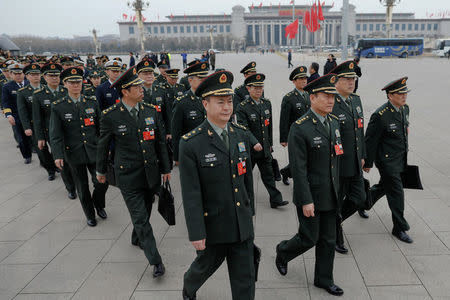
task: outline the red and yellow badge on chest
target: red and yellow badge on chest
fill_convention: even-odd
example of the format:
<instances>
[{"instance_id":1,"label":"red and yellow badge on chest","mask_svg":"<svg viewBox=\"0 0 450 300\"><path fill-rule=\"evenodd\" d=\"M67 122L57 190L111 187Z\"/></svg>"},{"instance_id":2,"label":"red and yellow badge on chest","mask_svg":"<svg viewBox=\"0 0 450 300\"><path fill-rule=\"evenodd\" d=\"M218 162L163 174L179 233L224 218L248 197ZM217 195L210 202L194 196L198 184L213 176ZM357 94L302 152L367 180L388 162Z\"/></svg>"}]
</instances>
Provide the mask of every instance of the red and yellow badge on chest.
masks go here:
<instances>
[{"instance_id":1,"label":"red and yellow badge on chest","mask_svg":"<svg viewBox=\"0 0 450 300\"><path fill-rule=\"evenodd\" d=\"M359 118L358 121L358 128L363 128L364 127L364 123L362 118Z\"/></svg>"},{"instance_id":2,"label":"red and yellow badge on chest","mask_svg":"<svg viewBox=\"0 0 450 300\"><path fill-rule=\"evenodd\" d=\"M155 133L153 129L151 129L151 130L147 128L144 132L143 130L143 140L154 140L155 138Z\"/></svg>"},{"instance_id":3,"label":"red and yellow badge on chest","mask_svg":"<svg viewBox=\"0 0 450 300\"><path fill-rule=\"evenodd\" d=\"M239 176L245 174L247 172L246 167L246 161L244 160L245 161L240 161L237 165L238 170L238 174Z\"/></svg>"},{"instance_id":4,"label":"red and yellow badge on chest","mask_svg":"<svg viewBox=\"0 0 450 300\"><path fill-rule=\"evenodd\" d=\"M264 120L264 124L266 127L270 125L270 118L269 120L268 118Z\"/></svg>"},{"instance_id":5,"label":"red and yellow badge on chest","mask_svg":"<svg viewBox=\"0 0 450 300\"><path fill-rule=\"evenodd\" d=\"M90 126L95 125L93 117L89 117L91 118L84 118L84 125L86 126Z\"/></svg>"}]
</instances>

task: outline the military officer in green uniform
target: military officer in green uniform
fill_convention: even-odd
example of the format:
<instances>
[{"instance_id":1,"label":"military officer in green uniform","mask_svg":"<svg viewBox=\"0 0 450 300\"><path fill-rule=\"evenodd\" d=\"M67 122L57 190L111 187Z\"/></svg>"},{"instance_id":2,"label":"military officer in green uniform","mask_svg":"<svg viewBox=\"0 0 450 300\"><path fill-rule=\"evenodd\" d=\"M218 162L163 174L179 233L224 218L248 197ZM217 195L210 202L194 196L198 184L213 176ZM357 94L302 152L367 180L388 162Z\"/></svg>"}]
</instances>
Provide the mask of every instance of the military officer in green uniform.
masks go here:
<instances>
[{"instance_id":1,"label":"military officer in green uniform","mask_svg":"<svg viewBox=\"0 0 450 300\"><path fill-rule=\"evenodd\" d=\"M179 143L181 136L187 133L203 123L206 117L206 112L203 106L201 98L195 95L196 90L203 80L208 74L208 63L199 61L195 64L193 64L184 70L188 77L190 89L186 92L174 102L172 121L172 131L174 147L174 160L178 165Z\"/></svg>"},{"instance_id":2,"label":"military officer in green uniform","mask_svg":"<svg viewBox=\"0 0 450 300\"><path fill-rule=\"evenodd\" d=\"M208 76L196 90L195 94L202 99L208 117L201 125L183 136L180 142L180 178L185 216L190 241L197 252L197 256L184 276L183 299L196 299L196 292L213 273L218 269L226 258L233 299L252 300L255 296L255 273L253 257L253 247L254 233L252 217L255 213L250 149L251 145L249 132L242 126L228 122L233 111L232 91L233 74L227 71L221 71Z\"/></svg>"},{"instance_id":3,"label":"military officer in green uniform","mask_svg":"<svg viewBox=\"0 0 450 300\"><path fill-rule=\"evenodd\" d=\"M183 85L186 92L187 91L191 88L191 87L188 79L189 75L185 75L180 79L179 84ZM201 60L197 59L194 59L194 60L188 63L186 68L187 68L199 62Z\"/></svg>"},{"instance_id":4,"label":"military officer in green uniform","mask_svg":"<svg viewBox=\"0 0 450 300\"><path fill-rule=\"evenodd\" d=\"M0 66L1 70L0 77L0 99L3 99L2 98L2 91L3 85L4 85L11 80L10 78L10 74L8 69L8 65L6 62L2 62ZM3 111L3 107L1 103L0 104L0 107ZM0 101L1 102L1 100Z\"/></svg>"},{"instance_id":5,"label":"military officer in green uniform","mask_svg":"<svg viewBox=\"0 0 450 300\"><path fill-rule=\"evenodd\" d=\"M33 145L36 150L41 166L45 168L48 174L48 180L52 182L55 178L55 166L54 161L49 151L48 147L44 147L42 150L38 148L36 135L34 131L33 124L32 106L33 100L33 93L41 88L40 85L41 73L39 65L35 63L32 63L24 68L24 73L30 83L17 91L17 102L19 117L26 135L31 136Z\"/></svg>"},{"instance_id":6,"label":"military officer in green uniform","mask_svg":"<svg viewBox=\"0 0 450 300\"><path fill-rule=\"evenodd\" d=\"M70 57L66 56L65 56L60 59L60 64L62 65L63 69L64 70L68 68L70 68L74 66L74 59Z\"/></svg>"},{"instance_id":7,"label":"military officer in green uniform","mask_svg":"<svg viewBox=\"0 0 450 300\"><path fill-rule=\"evenodd\" d=\"M331 113L333 108L336 91L334 85L337 79L335 75L328 74L313 81L303 89L310 93L311 109L301 118L292 125L288 139L288 146L290 166L293 170L293 201L296 206L299 223L299 232L289 240L284 240L277 245L275 263L278 270L282 275L286 275L288 270L288 262L315 246L315 262L314 285L325 290L334 295L342 295L344 291L333 282L333 268L335 252L336 217L339 206L338 200L339 178L339 159L343 152L338 120Z\"/></svg>"},{"instance_id":8,"label":"military officer in green uniform","mask_svg":"<svg viewBox=\"0 0 450 300\"><path fill-rule=\"evenodd\" d=\"M364 171L369 172L374 162L380 173L380 182L371 188L371 193L377 194L384 192L391 210L393 225L392 234L400 240L407 243L412 243L413 241L406 232L410 227L404 216L404 193L400 173L404 172L407 163L409 125L409 107L406 103L407 96L410 91L406 84L408 77L402 77L386 85L382 90L386 92L388 101L377 109L371 116L366 132L365 140L366 148L366 159L364 167Z\"/></svg>"},{"instance_id":9,"label":"military officer in green uniform","mask_svg":"<svg viewBox=\"0 0 450 300\"><path fill-rule=\"evenodd\" d=\"M282 100L281 107L279 131L280 129L280 144L284 147L288 147L288 136L291 125L309 110L310 106L309 94L303 90L307 83L307 68L304 66L299 66L292 71L288 79L294 83L294 89L285 95ZM284 184L289 186L289 177L292 177L289 168L289 163L287 166L280 170Z\"/></svg>"},{"instance_id":10,"label":"military officer in green uniform","mask_svg":"<svg viewBox=\"0 0 450 300\"><path fill-rule=\"evenodd\" d=\"M107 184L98 182L96 175L96 163L97 145L100 128L100 111L95 97L86 97L81 92L83 71L75 67L64 70L61 74L61 78L68 91L67 95L52 103L51 109L50 126L50 141L56 166L61 170L65 167L65 161L69 162L82 207L86 217L88 226L96 226L95 209L99 217L106 220L107 216L105 209L105 196L108 186ZM87 170L91 175L94 187L92 195L89 189L88 175Z\"/></svg>"},{"instance_id":11,"label":"military officer in green uniform","mask_svg":"<svg viewBox=\"0 0 450 300\"><path fill-rule=\"evenodd\" d=\"M41 89L34 91L32 103L32 115L34 131L34 135L36 136L38 148L42 151L49 148L50 138L49 133L51 110L51 103L52 103L67 95L67 90L63 87L59 85L60 81L60 74L62 70L62 66L53 62L49 62L40 69L47 84L41 87ZM76 189L75 184L69 164L67 162L65 166L61 171L61 176L64 183L70 199L76 199ZM52 160L54 161L54 156Z\"/></svg>"},{"instance_id":12,"label":"military officer in green uniform","mask_svg":"<svg viewBox=\"0 0 450 300\"><path fill-rule=\"evenodd\" d=\"M91 73L90 71L88 78L91 86L94 90L94 92L101 83L101 74L97 71L92 71Z\"/></svg>"},{"instance_id":13,"label":"military officer in green uniform","mask_svg":"<svg viewBox=\"0 0 450 300\"><path fill-rule=\"evenodd\" d=\"M157 66L159 71L159 75L156 76L155 81L156 84L159 85L163 84L167 82L166 77L166 70L168 70L168 66L165 61L161 61L157 63Z\"/></svg>"},{"instance_id":14,"label":"military officer in green uniform","mask_svg":"<svg viewBox=\"0 0 450 300\"><path fill-rule=\"evenodd\" d=\"M149 221L151 213L154 194L158 192L161 182L161 175L164 182L170 179L170 168L166 146L164 129L160 115L156 110L154 105L143 102L143 91L142 86L143 82L137 75L136 68L132 67L125 72L113 83L112 87L116 88L122 100L102 112L100 135L97 156L97 177L100 182L106 182L105 177L111 142L115 144L114 170L118 184L130 214L133 225L132 244L142 248L150 264L154 266L153 277L163 276L165 269L161 257L157 249L155 238Z\"/></svg>"},{"instance_id":15,"label":"military officer in green uniform","mask_svg":"<svg viewBox=\"0 0 450 300\"><path fill-rule=\"evenodd\" d=\"M236 112L237 106L243 101L249 97L249 94L246 86L245 83L235 88L234 92L233 101L234 112ZM252 75L256 74L256 62L252 61L242 68L240 72L241 73L243 74L245 79Z\"/></svg>"},{"instance_id":16,"label":"military officer in green uniform","mask_svg":"<svg viewBox=\"0 0 450 300\"><path fill-rule=\"evenodd\" d=\"M252 151L252 170L256 164L260 171L262 180L270 196L270 204L271 208L287 205L289 201L283 201L281 193L276 187L274 175L272 167L272 148L273 144L272 115L272 109L271 102L263 97L265 75L257 73L246 78L245 84L249 92L249 97L240 103L236 110L236 114L238 123L249 129L251 133L258 141L263 151Z\"/></svg>"},{"instance_id":17,"label":"military officer in green uniform","mask_svg":"<svg viewBox=\"0 0 450 300\"><path fill-rule=\"evenodd\" d=\"M92 71L95 65L95 59L94 61L93 56L92 54L88 54L86 62L86 68L90 71Z\"/></svg>"},{"instance_id":18,"label":"military officer in green uniform","mask_svg":"<svg viewBox=\"0 0 450 300\"><path fill-rule=\"evenodd\" d=\"M339 203L343 203L337 218L336 247L336 251L345 255L348 251L344 244L343 232L341 223L353 214L357 209L364 207L366 195L364 189L364 183L362 171L364 164L365 151L364 134L364 119L362 102L359 96L353 93L356 77L354 60L350 60L342 63L334 68L330 73L337 75L338 80L335 85L336 89L338 93L335 97L335 103L332 114L337 117L339 121L344 153L341 158L340 164L339 197Z\"/></svg>"}]
</instances>

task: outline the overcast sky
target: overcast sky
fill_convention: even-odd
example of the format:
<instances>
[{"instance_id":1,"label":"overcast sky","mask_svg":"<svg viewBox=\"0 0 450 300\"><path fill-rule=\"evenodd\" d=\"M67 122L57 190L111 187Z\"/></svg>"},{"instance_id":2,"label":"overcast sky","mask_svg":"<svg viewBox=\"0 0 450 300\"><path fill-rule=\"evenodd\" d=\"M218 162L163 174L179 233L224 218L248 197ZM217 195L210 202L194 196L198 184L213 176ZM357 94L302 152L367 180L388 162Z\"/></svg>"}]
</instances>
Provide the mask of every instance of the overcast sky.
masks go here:
<instances>
[{"instance_id":1,"label":"overcast sky","mask_svg":"<svg viewBox=\"0 0 450 300\"><path fill-rule=\"evenodd\" d=\"M0 0L0 9L2 13L0 20L0 34L16 35L27 34L42 36L72 37L74 35L90 35L91 28L97 28L98 35L111 34L118 34L118 26L117 21L121 20L123 13L130 15L134 12L127 6L127 2L133 0ZM172 14L176 15L191 14L229 14L233 6L239 4L247 8L253 4L257 7L261 2L265 5L278 5L280 0L181 0L150 0L150 7L144 12L144 16L147 20L158 21L158 14L160 21L166 20L165 16ZM418 18L424 18L429 13L436 13L447 10L450 12L450 5L447 0L402 0L393 12L414 12ZM385 8L380 4L379 0L350 0L350 4L355 4L357 12L384 12ZM334 10L339 10L342 5L342 0L325 0L326 5L330 5L334 2ZM314 0L295 0L296 5L311 4ZM281 4L287 5L291 0L281 0Z\"/></svg>"}]
</instances>

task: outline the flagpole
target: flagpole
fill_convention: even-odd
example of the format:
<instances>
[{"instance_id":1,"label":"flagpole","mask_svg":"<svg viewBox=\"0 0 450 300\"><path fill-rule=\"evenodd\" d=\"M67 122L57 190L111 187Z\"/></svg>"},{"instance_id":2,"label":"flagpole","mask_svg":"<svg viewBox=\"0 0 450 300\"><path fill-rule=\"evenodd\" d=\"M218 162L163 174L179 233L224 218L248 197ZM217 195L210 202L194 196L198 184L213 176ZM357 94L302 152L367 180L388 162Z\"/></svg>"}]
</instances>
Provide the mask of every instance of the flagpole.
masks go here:
<instances>
[{"instance_id":1,"label":"flagpole","mask_svg":"<svg viewBox=\"0 0 450 300\"><path fill-rule=\"evenodd\" d=\"M343 2L343 6L342 27L342 32L341 30L342 36L341 42L342 46L342 53L341 57L343 61L347 60L348 54L348 23L349 15L348 17L349 4L349 0L344 0Z\"/></svg>"},{"instance_id":2,"label":"flagpole","mask_svg":"<svg viewBox=\"0 0 450 300\"><path fill-rule=\"evenodd\" d=\"M292 22L296 21L295 20L295 0L292 0ZM294 46L296 44L295 42L295 38L292 42L292 39L291 42Z\"/></svg>"}]
</instances>

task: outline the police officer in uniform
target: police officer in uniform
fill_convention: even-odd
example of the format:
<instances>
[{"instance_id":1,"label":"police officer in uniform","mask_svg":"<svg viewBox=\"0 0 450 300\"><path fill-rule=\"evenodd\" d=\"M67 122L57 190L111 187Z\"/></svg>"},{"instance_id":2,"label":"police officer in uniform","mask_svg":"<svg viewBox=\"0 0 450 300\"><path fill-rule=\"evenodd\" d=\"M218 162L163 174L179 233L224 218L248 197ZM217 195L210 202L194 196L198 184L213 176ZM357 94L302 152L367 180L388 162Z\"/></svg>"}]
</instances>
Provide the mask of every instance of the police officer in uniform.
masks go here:
<instances>
[{"instance_id":1,"label":"police officer in uniform","mask_svg":"<svg viewBox=\"0 0 450 300\"><path fill-rule=\"evenodd\" d=\"M17 91L27 85L28 81L24 79L24 75L23 70L24 66L18 63L14 63L7 66L11 74L12 80L4 85L2 89L2 99L3 113L12 127L13 131L18 143L20 151L24 159L25 164L30 164L32 157L32 144L31 137L25 134L18 112L17 105Z\"/></svg>"},{"instance_id":2,"label":"police officer in uniform","mask_svg":"<svg viewBox=\"0 0 450 300\"><path fill-rule=\"evenodd\" d=\"M288 147L288 136L291 125L308 111L310 107L310 103L309 94L303 90L307 83L307 68L304 66L299 66L292 71L288 79L293 82L295 88L284 96L281 103L280 122L279 128L280 132L280 144L284 147ZM289 177L292 177L289 168L289 163L287 166L280 170L284 184L289 186Z\"/></svg>"},{"instance_id":3,"label":"police officer in uniform","mask_svg":"<svg viewBox=\"0 0 450 300\"><path fill-rule=\"evenodd\" d=\"M174 161L178 164L179 150L179 143L181 136L187 133L203 123L206 117L206 112L203 106L201 98L195 95L195 92L203 80L208 74L208 63L199 61L195 64L193 64L184 70L188 77L190 89L186 92L174 102L172 122L172 131L174 146Z\"/></svg>"},{"instance_id":4,"label":"police officer in uniform","mask_svg":"<svg viewBox=\"0 0 450 300\"><path fill-rule=\"evenodd\" d=\"M290 166L296 172L292 172L294 189L293 200L297 208L297 213L299 221L299 232L289 240L284 240L276 246L276 266L281 275L286 275L288 270L288 262L315 246L315 264L314 285L325 290L333 295L342 295L344 291L333 282L333 268L335 252L336 217L339 206L338 200L339 178L339 158L343 153L342 142L337 119L331 114L334 102L336 75L328 74L313 81L304 88L310 94L311 108L304 116L292 125L288 139L288 146Z\"/></svg>"},{"instance_id":5,"label":"police officer in uniform","mask_svg":"<svg viewBox=\"0 0 450 300\"><path fill-rule=\"evenodd\" d=\"M409 107L406 103L407 95L410 91L406 84L408 77L404 77L388 83L382 90L386 92L388 101L377 109L371 116L366 132L365 140L367 153L364 171L369 172L374 162L380 173L380 182L371 188L371 194L385 193L392 213L393 227L392 234L400 240L407 243L412 243L413 241L406 232L411 228L404 217L404 193L400 173L403 172L407 164L408 141L409 129Z\"/></svg>"},{"instance_id":6,"label":"police officer in uniform","mask_svg":"<svg viewBox=\"0 0 450 300\"><path fill-rule=\"evenodd\" d=\"M133 225L132 244L142 248L150 264L154 266L153 273L154 277L162 276L166 271L157 248L152 228L149 222L154 194L158 192L161 182L161 174L164 181L170 180L170 168L167 150L165 144L165 134L161 119L154 106L142 101L143 97L142 81L137 75L136 68L132 67L122 74L113 84L120 94L122 101L103 111L101 122L100 137L97 155L97 177L100 182L106 182L106 174L109 146L113 141L115 146L115 175L120 189L130 214Z\"/></svg>"},{"instance_id":7,"label":"police officer in uniform","mask_svg":"<svg viewBox=\"0 0 450 300\"><path fill-rule=\"evenodd\" d=\"M235 88L234 92L233 101L234 112L236 112L237 106L243 101L249 97L249 94L246 86L245 83ZM256 62L252 61L252 62L248 63L245 67L241 69L240 73L242 73L243 74L245 79L252 75L256 74Z\"/></svg>"},{"instance_id":8,"label":"police officer in uniform","mask_svg":"<svg viewBox=\"0 0 450 300\"><path fill-rule=\"evenodd\" d=\"M180 144L180 178L185 216L190 241L197 252L197 256L184 276L183 299L196 299L196 292L213 273L218 269L226 258L227 262L233 299L255 299L255 273L253 257L253 247L254 233L252 217L255 213L250 149L251 145L249 133L244 127L228 122L233 111L232 91L233 74L227 71L221 71L208 76L195 91L196 95L202 98L208 118L199 126L182 137Z\"/></svg>"},{"instance_id":9,"label":"police officer in uniform","mask_svg":"<svg viewBox=\"0 0 450 300\"><path fill-rule=\"evenodd\" d=\"M26 136L31 137L33 146L36 150L41 166L47 170L48 174L48 180L52 182L55 178L55 166L54 161L47 147L46 147L41 150L38 148L36 135L34 131L33 124L32 106L33 100L33 94L35 91L40 89L40 85L41 73L39 65L35 63L32 63L24 68L24 72L29 82L29 84L17 91L17 104L19 116Z\"/></svg>"},{"instance_id":10,"label":"police officer in uniform","mask_svg":"<svg viewBox=\"0 0 450 300\"><path fill-rule=\"evenodd\" d=\"M82 207L86 217L88 226L96 226L97 222L95 216L95 210L101 219L106 219L107 215L105 209L105 196L108 186L107 184L98 182L96 175L96 156L100 125L100 111L95 97L87 97L81 94L83 74L82 70L74 67L64 70L61 74L61 78L67 90L67 95L52 103L51 109L50 126L50 141L56 166L61 170L65 168L65 161L69 162ZM91 175L94 188L92 195L89 189L88 174L88 170Z\"/></svg>"},{"instance_id":11,"label":"police officer in uniform","mask_svg":"<svg viewBox=\"0 0 450 300\"><path fill-rule=\"evenodd\" d=\"M236 111L238 123L249 129L251 133L258 141L262 147L261 151L252 151L252 170L256 164L260 171L262 180L270 196L270 204L271 208L287 205L289 201L283 201L281 193L276 187L274 175L272 167L272 150L273 142L272 119L272 107L270 101L264 98L263 94L265 75L257 73L248 77L244 82L249 92L249 97L239 104Z\"/></svg>"},{"instance_id":12,"label":"police officer in uniform","mask_svg":"<svg viewBox=\"0 0 450 300\"><path fill-rule=\"evenodd\" d=\"M67 94L67 90L63 87L59 85L60 81L60 74L63 66L50 62L42 67L41 71L47 84L41 87L41 89L34 91L33 95L32 106L33 124L34 130L33 134L36 136L38 149L42 151L48 151L49 147L48 146L50 141L49 132L51 109L51 103L62 98ZM65 166L61 171L61 176L64 183L70 199L76 199L76 191L75 184L69 164L67 162ZM54 163L54 158L52 158L52 162Z\"/></svg>"},{"instance_id":13,"label":"police officer in uniform","mask_svg":"<svg viewBox=\"0 0 450 300\"><path fill-rule=\"evenodd\" d=\"M112 83L120 76L121 72L122 63L116 60L112 60L105 63L106 73L109 79L103 83L97 88L95 93L99 106L100 110L103 110L119 102L120 98L116 90L111 87Z\"/></svg>"}]
</instances>

